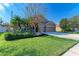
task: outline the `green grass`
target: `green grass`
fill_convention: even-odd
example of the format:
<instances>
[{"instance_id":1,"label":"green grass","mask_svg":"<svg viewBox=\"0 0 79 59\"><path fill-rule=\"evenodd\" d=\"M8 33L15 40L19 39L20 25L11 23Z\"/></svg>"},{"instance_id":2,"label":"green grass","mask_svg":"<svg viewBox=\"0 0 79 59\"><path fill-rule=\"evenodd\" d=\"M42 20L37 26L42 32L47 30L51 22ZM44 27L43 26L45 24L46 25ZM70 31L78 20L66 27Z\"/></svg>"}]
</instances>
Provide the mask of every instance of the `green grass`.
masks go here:
<instances>
[{"instance_id":1,"label":"green grass","mask_svg":"<svg viewBox=\"0 0 79 59\"><path fill-rule=\"evenodd\" d=\"M0 32L0 35L4 33Z\"/></svg>"},{"instance_id":2,"label":"green grass","mask_svg":"<svg viewBox=\"0 0 79 59\"><path fill-rule=\"evenodd\" d=\"M0 55L3 56L22 56L26 55L29 56L27 55L32 56L57 56L62 54L74 45L78 43L77 41L66 39L56 37L50 36L45 36L47 35L38 37L30 38L23 39L11 41L6 41L2 38L5 36L1 35L0 38Z\"/></svg>"}]
</instances>

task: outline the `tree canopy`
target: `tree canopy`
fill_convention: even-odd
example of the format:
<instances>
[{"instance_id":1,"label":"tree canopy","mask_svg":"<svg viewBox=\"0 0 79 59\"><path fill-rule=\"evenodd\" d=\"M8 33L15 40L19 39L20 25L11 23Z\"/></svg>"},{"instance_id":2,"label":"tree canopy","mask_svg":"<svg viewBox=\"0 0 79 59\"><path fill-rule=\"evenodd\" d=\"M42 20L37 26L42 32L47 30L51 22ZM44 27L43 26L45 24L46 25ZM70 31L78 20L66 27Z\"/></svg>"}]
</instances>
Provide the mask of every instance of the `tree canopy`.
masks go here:
<instances>
[{"instance_id":1,"label":"tree canopy","mask_svg":"<svg viewBox=\"0 0 79 59\"><path fill-rule=\"evenodd\" d=\"M66 18L63 18L60 22L60 27L61 27L63 32L66 32L74 30L73 29L72 25L70 24L72 24L71 21Z\"/></svg>"}]
</instances>

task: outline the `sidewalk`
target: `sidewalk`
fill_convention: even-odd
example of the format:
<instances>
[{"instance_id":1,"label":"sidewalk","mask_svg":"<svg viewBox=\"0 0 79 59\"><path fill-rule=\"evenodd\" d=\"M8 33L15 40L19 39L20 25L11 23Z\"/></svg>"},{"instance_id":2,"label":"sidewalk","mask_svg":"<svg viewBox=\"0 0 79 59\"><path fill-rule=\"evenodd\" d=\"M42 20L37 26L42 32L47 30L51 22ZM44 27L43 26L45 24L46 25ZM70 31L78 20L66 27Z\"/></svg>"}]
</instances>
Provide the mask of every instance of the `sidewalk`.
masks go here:
<instances>
[{"instance_id":1,"label":"sidewalk","mask_svg":"<svg viewBox=\"0 0 79 59\"><path fill-rule=\"evenodd\" d=\"M65 53L61 56L79 56L79 43L73 47Z\"/></svg>"}]
</instances>

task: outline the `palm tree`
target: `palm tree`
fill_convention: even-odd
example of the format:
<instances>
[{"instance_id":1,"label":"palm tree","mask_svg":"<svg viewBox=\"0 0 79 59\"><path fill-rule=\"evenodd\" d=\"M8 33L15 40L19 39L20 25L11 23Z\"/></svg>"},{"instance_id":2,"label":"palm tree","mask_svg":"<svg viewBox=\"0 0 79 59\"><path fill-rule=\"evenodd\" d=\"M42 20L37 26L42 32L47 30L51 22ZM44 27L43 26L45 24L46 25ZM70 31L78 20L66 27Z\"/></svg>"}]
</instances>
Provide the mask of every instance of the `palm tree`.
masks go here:
<instances>
[{"instance_id":1,"label":"palm tree","mask_svg":"<svg viewBox=\"0 0 79 59\"><path fill-rule=\"evenodd\" d=\"M18 29L16 28L21 29L21 25L22 21L20 17L19 16L15 16L11 19L10 24L15 28L13 29Z\"/></svg>"}]
</instances>

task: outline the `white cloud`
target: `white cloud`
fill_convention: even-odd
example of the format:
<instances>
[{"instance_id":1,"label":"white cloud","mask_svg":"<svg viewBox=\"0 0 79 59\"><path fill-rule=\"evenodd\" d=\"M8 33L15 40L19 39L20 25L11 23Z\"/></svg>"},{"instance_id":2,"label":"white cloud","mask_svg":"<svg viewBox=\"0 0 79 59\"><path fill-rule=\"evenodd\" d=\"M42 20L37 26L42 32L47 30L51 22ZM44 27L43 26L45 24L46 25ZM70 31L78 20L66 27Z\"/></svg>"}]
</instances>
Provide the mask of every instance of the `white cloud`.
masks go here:
<instances>
[{"instance_id":1,"label":"white cloud","mask_svg":"<svg viewBox=\"0 0 79 59\"><path fill-rule=\"evenodd\" d=\"M7 8L8 8L12 5L14 4L8 3L0 3L0 12L4 12L6 7Z\"/></svg>"},{"instance_id":2,"label":"white cloud","mask_svg":"<svg viewBox=\"0 0 79 59\"><path fill-rule=\"evenodd\" d=\"M11 5L9 3L5 3L3 4L5 7L9 7Z\"/></svg>"},{"instance_id":3,"label":"white cloud","mask_svg":"<svg viewBox=\"0 0 79 59\"><path fill-rule=\"evenodd\" d=\"M3 5L0 4L0 11L4 11L5 7L4 9Z\"/></svg>"}]
</instances>

